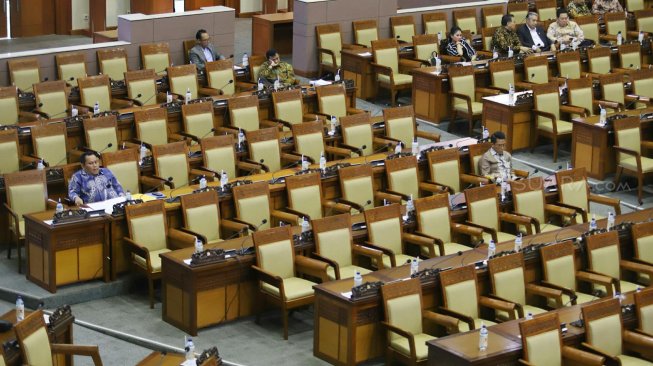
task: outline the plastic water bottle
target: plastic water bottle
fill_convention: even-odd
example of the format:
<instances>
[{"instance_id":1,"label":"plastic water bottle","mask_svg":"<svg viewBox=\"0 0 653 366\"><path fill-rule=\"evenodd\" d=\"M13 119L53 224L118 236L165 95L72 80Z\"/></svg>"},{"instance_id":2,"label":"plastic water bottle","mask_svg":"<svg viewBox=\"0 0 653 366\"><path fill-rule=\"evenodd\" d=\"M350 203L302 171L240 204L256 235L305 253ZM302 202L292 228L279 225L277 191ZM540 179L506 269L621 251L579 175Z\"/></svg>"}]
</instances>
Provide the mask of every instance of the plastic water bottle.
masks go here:
<instances>
[{"instance_id":1,"label":"plastic water bottle","mask_svg":"<svg viewBox=\"0 0 653 366\"><path fill-rule=\"evenodd\" d=\"M224 188L228 182L228 177L227 173L223 170L222 169L220 176L220 186L224 191Z\"/></svg>"},{"instance_id":2,"label":"plastic water bottle","mask_svg":"<svg viewBox=\"0 0 653 366\"><path fill-rule=\"evenodd\" d=\"M417 137L415 137L412 143L411 150L411 152L413 156L417 156L418 155L420 150L419 149L419 145L417 139Z\"/></svg>"},{"instance_id":3,"label":"plastic water bottle","mask_svg":"<svg viewBox=\"0 0 653 366\"><path fill-rule=\"evenodd\" d=\"M130 191L128 190L127 189L125 197L126 201L132 201L132 195Z\"/></svg>"},{"instance_id":4,"label":"plastic water bottle","mask_svg":"<svg viewBox=\"0 0 653 366\"><path fill-rule=\"evenodd\" d=\"M167 91L166 94L166 103L172 103L173 99L173 98L169 91Z\"/></svg>"},{"instance_id":5,"label":"plastic water bottle","mask_svg":"<svg viewBox=\"0 0 653 366\"><path fill-rule=\"evenodd\" d=\"M609 231L613 229L615 224L615 217L613 212L609 212L608 214L606 228Z\"/></svg>"},{"instance_id":6,"label":"plastic water bottle","mask_svg":"<svg viewBox=\"0 0 653 366\"><path fill-rule=\"evenodd\" d=\"M620 305L624 299L625 301L625 295L624 295L619 292L615 292L614 297L615 298L619 299Z\"/></svg>"},{"instance_id":7,"label":"plastic water bottle","mask_svg":"<svg viewBox=\"0 0 653 366\"><path fill-rule=\"evenodd\" d=\"M438 31L437 36L438 43L439 45L442 41L442 32L440 31Z\"/></svg>"},{"instance_id":8,"label":"plastic water bottle","mask_svg":"<svg viewBox=\"0 0 653 366\"><path fill-rule=\"evenodd\" d=\"M335 135L335 134L337 123L338 122L336 116L333 116L332 114L330 121L330 135Z\"/></svg>"},{"instance_id":9,"label":"plastic water bottle","mask_svg":"<svg viewBox=\"0 0 653 366\"><path fill-rule=\"evenodd\" d=\"M500 186L501 190L500 194L501 202L505 202L506 200L507 183L505 179L503 177L501 180Z\"/></svg>"},{"instance_id":10,"label":"plastic water bottle","mask_svg":"<svg viewBox=\"0 0 653 366\"><path fill-rule=\"evenodd\" d=\"M339 82L341 79L340 74L340 70L339 68L336 72L336 73L334 77L334 82Z\"/></svg>"},{"instance_id":11,"label":"plastic water bottle","mask_svg":"<svg viewBox=\"0 0 653 366\"><path fill-rule=\"evenodd\" d=\"M245 141L245 135L242 129L239 129L238 136L238 144L240 148Z\"/></svg>"},{"instance_id":12,"label":"plastic water bottle","mask_svg":"<svg viewBox=\"0 0 653 366\"><path fill-rule=\"evenodd\" d=\"M305 218L307 217L302 217L301 222L301 232L304 233L310 231L311 227L309 221Z\"/></svg>"},{"instance_id":13,"label":"plastic water bottle","mask_svg":"<svg viewBox=\"0 0 653 366\"><path fill-rule=\"evenodd\" d=\"M242 66L244 67L248 67L249 65L249 58L247 54L248 53L244 53L242 59Z\"/></svg>"},{"instance_id":14,"label":"plastic water bottle","mask_svg":"<svg viewBox=\"0 0 653 366\"><path fill-rule=\"evenodd\" d=\"M639 45L643 44L644 36L644 32L641 30L640 29L638 36L638 42L641 44Z\"/></svg>"},{"instance_id":15,"label":"plastic water bottle","mask_svg":"<svg viewBox=\"0 0 653 366\"><path fill-rule=\"evenodd\" d=\"M73 105L72 104L71 111L71 116L74 117L78 116L78 109Z\"/></svg>"},{"instance_id":16,"label":"plastic water bottle","mask_svg":"<svg viewBox=\"0 0 653 366\"><path fill-rule=\"evenodd\" d=\"M407 213L413 212L415 209L414 203L413 196L411 193L408 202L407 200L406 209Z\"/></svg>"},{"instance_id":17,"label":"plastic water bottle","mask_svg":"<svg viewBox=\"0 0 653 366\"><path fill-rule=\"evenodd\" d=\"M324 151L322 151L320 157L319 162L319 166L320 170L324 171L326 170L326 166L327 162L326 158L324 154Z\"/></svg>"},{"instance_id":18,"label":"plastic water bottle","mask_svg":"<svg viewBox=\"0 0 653 366\"><path fill-rule=\"evenodd\" d=\"M623 37L621 31L618 31L617 36L617 44L618 46L622 45L623 39Z\"/></svg>"},{"instance_id":19,"label":"plastic water bottle","mask_svg":"<svg viewBox=\"0 0 653 366\"><path fill-rule=\"evenodd\" d=\"M402 144L404 143L400 142L399 143L398 142L396 146L395 144L395 148L394 153L396 154L400 154L402 151Z\"/></svg>"},{"instance_id":20,"label":"plastic water bottle","mask_svg":"<svg viewBox=\"0 0 653 366\"><path fill-rule=\"evenodd\" d=\"M195 359L195 346L192 340L192 338L188 337L186 342L185 351L186 351L185 358L187 360L191 360Z\"/></svg>"},{"instance_id":21,"label":"plastic water bottle","mask_svg":"<svg viewBox=\"0 0 653 366\"><path fill-rule=\"evenodd\" d=\"M525 318L527 320L532 320L533 318L533 314L529 312L528 312Z\"/></svg>"},{"instance_id":22,"label":"plastic water bottle","mask_svg":"<svg viewBox=\"0 0 653 366\"><path fill-rule=\"evenodd\" d=\"M495 255L496 253L496 245L494 241L494 240L491 239L488 248L488 259Z\"/></svg>"},{"instance_id":23,"label":"plastic water bottle","mask_svg":"<svg viewBox=\"0 0 653 366\"><path fill-rule=\"evenodd\" d=\"M61 199L60 197L56 205L55 211L56 213L60 213L64 211L64 208L62 202L61 204Z\"/></svg>"},{"instance_id":24,"label":"plastic water bottle","mask_svg":"<svg viewBox=\"0 0 653 366\"><path fill-rule=\"evenodd\" d=\"M44 164L43 159L39 159L41 160L38 160L37 165L37 170L43 170L45 169L45 165Z\"/></svg>"},{"instance_id":25,"label":"plastic water bottle","mask_svg":"<svg viewBox=\"0 0 653 366\"><path fill-rule=\"evenodd\" d=\"M599 122L601 126L605 126L607 122L607 110L600 105L600 113Z\"/></svg>"},{"instance_id":26,"label":"plastic water bottle","mask_svg":"<svg viewBox=\"0 0 653 366\"><path fill-rule=\"evenodd\" d=\"M278 76L276 80L275 78L274 84L273 86L275 91L279 91L277 90L281 87L281 83L279 78Z\"/></svg>"},{"instance_id":27,"label":"plastic water bottle","mask_svg":"<svg viewBox=\"0 0 653 366\"><path fill-rule=\"evenodd\" d=\"M413 258L411 262L410 268L410 272L411 276L417 273L419 269L419 265L417 259L418 258Z\"/></svg>"},{"instance_id":28,"label":"plastic water bottle","mask_svg":"<svg viewBox=\"0 0 653 366\"><path fill-rule=\"evenodd\" d=\"M486 351L488 346L488 331L486 325L482 322L481 327L479 333L479 350L482 351Z\"/></svg>"},{"instance_id":29,"label":"plastic water bottle","mask_svg":"<svg viewBox=\"0 0 653 366\"><path fill-rule=\"evenodd\" d=\"M508 57L512 58L514 56L514 52L510 46L508 49Z\"/></svg>"},{"instance_id":30,"label":"plastic water bottle","mask_svg":"<svg viewBox=\"0 0 653 366\"><path fill-rule=\"evenodd\" d=\"M482 139L485 140L489 139L490 136L489 131L485 126L482 126Z\"/></svg>"},{"instance_id":31,"label":"plastic water bottle","mask_svg":"<svg viewBox=\"0 0 653 366\"><path fill-rule=\"evenodd\" d=\"M195 237L195 253L200 253L204 251L203 244L203 242L197 237Z\"/></svg>"},{"instance_id":32,"label":"plastic water bottle","mask_svg":"<svg viewBox=\"0 0 653 366\"><path fill-rule=\"evenodd\" d=\"M514 105L514 98L515 90L513 85L511 84L509 84L509 105Z\"/></svg>"},{"instance_id":33,"label":"plastic water bottle","mask_svg":"<svg viewBox=\"0 0 653 366\"><path fill-rule=\"evenodd\" d=\"M592 231L597 229L598 228L595 216L593 213L591 220L589 224L589 230Z\"/></svg>"},{"instance_id":34,"label":"plastic water bottle","mask_svg":"<svg viewBox=\"0 0 653 366\"><path fill-rule=\"evenodd\" d=\"M354 275L354 287L358 287L358 286L362 285L363 281L361 273L358 271L356 271Z\"/></svg>"},{"instance_id":35,"label":"plastic water bottle","mask_svg":"<svg viewBox=\"0 0 653 366\"><path fill-rule=\"evenodd\" d=\"M308 170L310 166L310 163L307 158L306 160L304 157L304 155L302 155L301 159L302 163L301 164L301 168L303 171Z\"/></svg>"},{"instance_id":36,"label":"plastic water bottle","mask_svg":"<svg viewBox=\"0 0 653 366\"><path fill-rule=\"evenodd\" d=\"M192 95L190 89L191 88L187 88L187 90L185 96L185 103L188 104L191 100L192 99Z\"/></svg>"},{"instance_id":37,"label":"plastic water bottle","mask_svg":"<svg viewBox=\"0 0 653 366\"><path fill-rule=\"evenodd\" d=\"M17 322L23 321L25 317L25 313L24 302L20 294L17 298L16 303L16 318Z\"/></svg>"},{"instance_id":38,"label":"plastic water bottle","mask_svg":"<svg viewBox=\"0 0 653 366\"><path fill-rule=\"evenodd\" d=\"M567 170L571 170L573 169L573 165L572 165L571 161L568 161L566 164L566 168Z\"/></svg>"},{"instance_id":39,"label":"plastic water bottle","mask_svg":"<svg viewBox=\"0 0 653 366\"><path fill-rule=\"evenodd\" d=\"M499 58L499 54L497 50L496 49L496 48L493 49L493 53L492 57L493 59L497 59Z\"/></svg>"},{"instance_id":40,"label":"plastic water bottle","mask_svg":"<svg viewBox=\"0 0 653 366\"><path fill-rule=\"evenodd\" d=\"M96 115L100 113L100 106L98 101L96 101L93 108L93 114Z\"/></svg>"},{"instance_id":41,"label":"plastic water bottle","mask_svg":"<svg viewBox=\"0 0 653 366\"><path fill-rule=\"evenodd\" d=\"M139 164L142 166L144 163L145 159L147 155L147 149L145 145L143 144L141 144L139 148Z\"/></svg>"},{"instance_id":42,"label":"plastic water bottle","mask_svg":"<svg viewBox=\"0 0 653 366\"><path fill-rule=\"evenodd\" d=\"M258 91L262 91L264 88L264 84L261 77L260 79L259 77L258 81L257 88Z\"/></svg>"},{"instance_id":43,"label":"plastic water bottle","mask_svg":"<svg viewBox=\"0 0 653 366\"><path fill-rule=\"evenodd\" d=\"M205 176L202 176L199 181L199 189L206 189L207 187L207 181Z\"/></svg>"},{"instance_id":44,"label":"plastic water bottle","mask_svg":"<svg viewBox=\"0 0 653 366\"><path fill-rule=\"evenodd\" d=\"M521 251L522 249L522 241L523 243L522 235L520 232L516 237L514 243L514 251L517 252Z\"/></svg>"}]
</instances>

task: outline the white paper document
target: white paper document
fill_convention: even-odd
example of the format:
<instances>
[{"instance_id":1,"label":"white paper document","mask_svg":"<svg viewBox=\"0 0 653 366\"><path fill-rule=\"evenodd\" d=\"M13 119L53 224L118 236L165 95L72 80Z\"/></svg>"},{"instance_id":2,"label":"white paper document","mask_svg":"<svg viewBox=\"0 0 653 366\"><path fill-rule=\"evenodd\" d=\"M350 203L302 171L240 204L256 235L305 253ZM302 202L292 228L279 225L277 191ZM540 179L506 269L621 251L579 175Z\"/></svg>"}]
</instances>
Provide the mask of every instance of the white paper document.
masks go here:
<instances>
[{"instance_id":1,"label":"white paper document","mask_svg":"<svg viewBox=\"0 0 653 366\"><path fill-rule=\"evenodd\" d=\"M104 201L86 204L87 208L83 208L88 211L104 210L108 214L112 214L113 210L113 205L119 203L124 202L126 197L118 197Z\"/></svg>"}]
</instances>

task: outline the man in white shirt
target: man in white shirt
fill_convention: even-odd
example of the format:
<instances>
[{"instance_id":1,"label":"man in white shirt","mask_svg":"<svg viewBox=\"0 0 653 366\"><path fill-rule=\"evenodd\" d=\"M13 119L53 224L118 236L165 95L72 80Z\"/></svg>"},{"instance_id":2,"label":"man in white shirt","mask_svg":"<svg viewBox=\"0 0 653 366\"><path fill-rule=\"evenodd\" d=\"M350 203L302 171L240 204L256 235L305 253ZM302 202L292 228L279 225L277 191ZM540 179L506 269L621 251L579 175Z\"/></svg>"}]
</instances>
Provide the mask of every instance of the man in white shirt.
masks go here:
<instances>
[{"instance_id":1,"label":"man in white shirt","mask_svg":"<svg viewBox=\"0 0 653 366\"><path fill-rule=\"evenodd\" d=\"M538 14L530 11L527 16L525 24L518 27L517 32L519 38L522 46L530 48L535 52L549 51L550 50L554 51L555 47L548 38L544 29L538 26Z\"/></svg>"},{"instance_id":2,"label":"man in white shirt","mask_svg":"<svg viewBox=\"0 0 653 366\"><path fill-rule=\"evenodd\" d=\"M205 63L224 59L224 56L217 53L214 47L210 42L210 36L206 30L201 29L197 31L196 36L197 45L192 48L189 52L189 57L190 63L195 64L197 68L201 70L205 68Z\"/></svg>"}]
</instances>

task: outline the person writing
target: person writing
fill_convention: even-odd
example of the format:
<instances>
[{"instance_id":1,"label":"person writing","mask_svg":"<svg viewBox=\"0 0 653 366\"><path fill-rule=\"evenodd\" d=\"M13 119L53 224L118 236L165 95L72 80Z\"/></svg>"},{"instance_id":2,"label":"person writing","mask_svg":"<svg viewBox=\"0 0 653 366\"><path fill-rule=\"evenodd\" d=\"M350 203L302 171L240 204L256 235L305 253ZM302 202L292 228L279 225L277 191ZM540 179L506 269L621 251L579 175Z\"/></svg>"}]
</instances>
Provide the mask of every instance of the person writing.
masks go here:
<instances>
[{"instance_id":1,"label":"person writing","mask_svg":"<svg viewBox=\"0 0 653 366\"><path fill-rule=\"evenodd\" d=\"M281 61L279 55L276 50L271 49L266 52L266 61L260 66L259 77L262 77L272 83L278 78L283 85L294 85L296 81L293 67L289 63Z\"/></svg>"},{"instance_id":2,"label":"person writing","mask_svg":"<svg viewBox=\"0 0 653 366\"><path fill-rule=\"evenodd\" d=\"M74 173L69 183L68 192L68 198L78 206L88 203L98 202L122 196L124 192L122 187L110 170L100 167L99 153L86 151L82 154L80 158L82 169Z\"/></svg>"},{"instance_id":3,"label":"person writing","mask_svg":"<svg viewBox=\"0 0 653 366\"><path fill-rule=\"evenodd\" d=\"M199 29L196 34L196 39L197 43L189 52L189 59L191 64L195 64L198 69L203 70L205 67L206 62L210 62L218 60L223 60L225 57L216 52L215 48L210 42L210 37L207 31L203 29Z\"/></svg>"},{"instance_id":4,"label":"person writing","mask_svg":"<svg viewBox=\"0 0 653 366\"><path fill-rule=\"evenodd\" d=\"M463 36L461 28L457 26L453 26L450 30L449 37L448 41L444 49L444 53L448 55L459 57L464 61L468 62L476 59L476 52L470 45Z\"/></svg>"},{"instance_id":5,"label":"person writing","mask_svg":"<svg viewBox=\"0 0 653 366\"><path fill-rule=\"evenodd\" d=\"M512 167L511 154L505 151L506 145L506 137L504 133L500 131L496 131L491 135L490 139L492 146L481 158L479 161L479 168L481 176L483 176L495 182L499 179L509 180L512 176Z\"/></svg>"}]
</instances>

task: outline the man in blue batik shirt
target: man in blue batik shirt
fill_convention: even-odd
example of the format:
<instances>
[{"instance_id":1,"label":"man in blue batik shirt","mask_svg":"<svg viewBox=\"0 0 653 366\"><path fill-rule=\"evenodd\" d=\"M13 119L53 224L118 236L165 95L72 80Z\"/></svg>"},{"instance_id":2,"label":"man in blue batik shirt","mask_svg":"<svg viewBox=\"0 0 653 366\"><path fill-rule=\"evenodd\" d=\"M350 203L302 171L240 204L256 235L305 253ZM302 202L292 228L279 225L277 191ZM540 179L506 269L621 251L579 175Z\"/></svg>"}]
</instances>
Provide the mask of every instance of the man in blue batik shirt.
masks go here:
<instances>
[{"instance_id":1,"label":"man in blue batik shirt","mask_svg":"<svg viewBox=\"0 0 653 366\"><path fill-rule=\"evenodd\" d=\"M110 170L100 167L100 162L99 155L95 152L84 152L80 159L82 169L74 173L69 183L68 192L69 199L79 206L84 204L102 201L122 196L124 192L122 187Z\"/></svg>"}]
</instances>

